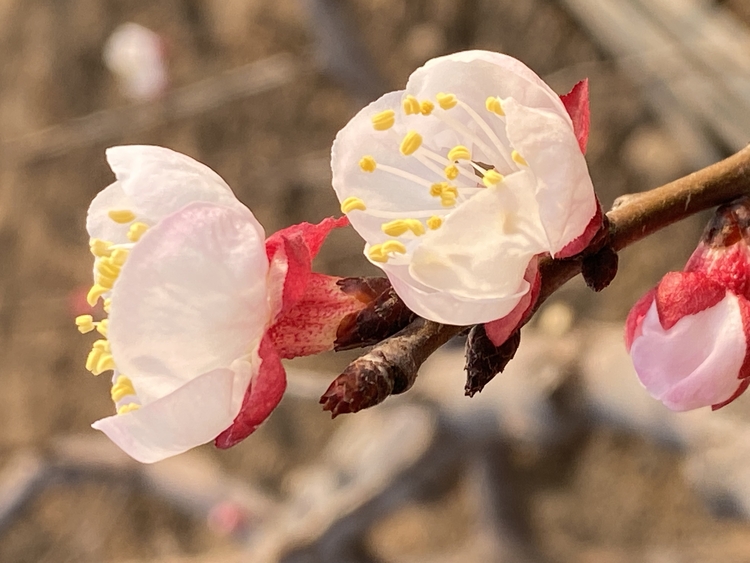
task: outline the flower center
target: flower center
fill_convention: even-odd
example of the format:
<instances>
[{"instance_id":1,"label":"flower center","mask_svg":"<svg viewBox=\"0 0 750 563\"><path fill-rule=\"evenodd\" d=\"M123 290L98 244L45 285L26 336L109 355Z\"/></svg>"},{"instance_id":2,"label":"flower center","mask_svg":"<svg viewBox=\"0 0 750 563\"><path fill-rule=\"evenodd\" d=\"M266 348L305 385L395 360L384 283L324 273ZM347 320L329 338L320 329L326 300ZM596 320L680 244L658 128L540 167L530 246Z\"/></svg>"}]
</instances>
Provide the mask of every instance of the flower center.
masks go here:
<instances>
[{"instance_id":1,"label":"flower center","mask_svg":"<svg viewBox=\"0 0 750 563\"><path fill-rule=\"evenodd\" d=\"M430 230L438 229L454 209L484 188L492 188L501 185L505 177L498 169L512 173L529 165L523 157L495 132L496 119L504 129L505 112L500 98L492 96L485 99L485 107L478 111L452 93L438 93L433 100L419 100L413 95L405 95L400 108L406 116L422 116L421 119L440 121L467 143L453 146L449 150L441 149L433 150L440 145L424 137L417 127L400 136L393 130L400 116L397 108L383 110L370 118L376 135L389 135L393 140L393 146L403 157L416 160L422 167L408 165L403 168L377 162L373 155L364 155L359 162L360 171L367 174L385 174L395 176L414 184L417 189L426 189L431 196L438 199L443 210L423 221L405 213L368 209L366 202L358 197L347 197L340 206L344 214L360 211L384 220L380 228L385 235L403 240L388 240L370 247L367 254L376 262L386 262L395 256L408 254L416 239ZM489 158L490 164L479 162ZM471 145L478 153L472 154Z\"/></svg>"}]
</instances>

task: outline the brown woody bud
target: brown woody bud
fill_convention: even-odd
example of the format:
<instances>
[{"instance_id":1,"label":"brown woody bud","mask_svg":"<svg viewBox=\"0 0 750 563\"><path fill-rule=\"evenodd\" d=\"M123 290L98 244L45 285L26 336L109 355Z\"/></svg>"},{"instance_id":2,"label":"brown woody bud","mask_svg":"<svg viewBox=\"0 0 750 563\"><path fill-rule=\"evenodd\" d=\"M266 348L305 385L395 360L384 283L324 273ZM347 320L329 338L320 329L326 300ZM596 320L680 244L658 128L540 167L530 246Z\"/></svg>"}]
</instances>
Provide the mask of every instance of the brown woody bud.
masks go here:
<instances>
[{"instance_id":1,"label":"brown woody bud","mask_svg":"<svg viewBox=\"0 0 750 563\"><path fill-rule=\"evenodd\" d=\"M493 379L496 375L504 370L508 363L514 356L520 343L520 329L516 331L499 347L494 345L487 335L483 325L477 325L471 329L466 345L466 363L467 379L465 387L465 394L470 397L481 391L487 383Z\"/></svg>"}]
</instances>

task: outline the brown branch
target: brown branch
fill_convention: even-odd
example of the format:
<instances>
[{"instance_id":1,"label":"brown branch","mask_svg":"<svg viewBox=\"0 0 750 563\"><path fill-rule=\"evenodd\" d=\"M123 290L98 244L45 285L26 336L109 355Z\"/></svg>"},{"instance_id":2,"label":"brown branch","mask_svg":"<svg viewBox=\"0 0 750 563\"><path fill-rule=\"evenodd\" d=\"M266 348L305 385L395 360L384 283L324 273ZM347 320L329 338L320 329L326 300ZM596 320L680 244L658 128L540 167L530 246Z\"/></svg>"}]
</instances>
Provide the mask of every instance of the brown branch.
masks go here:
<instances>
[{"instance_id":1,"label":"brown branch","mask_svg":"<svg viewBox=\"0 0 750 563\"><path fill-rule=\"evenodd\" d=\"M607 244L618 251L673 223L686 218L698 212L723 204L750 193L750 145L731 157L689 175L647 192L628 195L618 199L608 215L610 232ZM320 400L326 410L330 410L333 415L357 411L377 404L391 394L401 393L411 387L423 362L440 347L468 327L444 325L419 318L400 332L376 345L371 351L350 364L341 376L334 381ZM565 260L543 259L540 263L542 283L536 308L565 283L580 273L584 254Z\"/></svg>"}]
</instances>

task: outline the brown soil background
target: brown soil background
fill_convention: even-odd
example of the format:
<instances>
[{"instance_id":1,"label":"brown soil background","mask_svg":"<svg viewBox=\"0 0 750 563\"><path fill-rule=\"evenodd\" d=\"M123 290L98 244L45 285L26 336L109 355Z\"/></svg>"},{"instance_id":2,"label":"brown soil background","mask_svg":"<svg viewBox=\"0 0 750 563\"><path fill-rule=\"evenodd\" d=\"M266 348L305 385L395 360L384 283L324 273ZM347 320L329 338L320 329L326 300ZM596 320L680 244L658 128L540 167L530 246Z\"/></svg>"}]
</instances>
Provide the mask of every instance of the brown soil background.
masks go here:
<instances>
[{"instance_id":1,"label":"brown soil background","mask_svg":"<svg viewBox=\"0 0 750 563\"><path fill-rule=\"evenodd\" d=\"M75 332L71 303L74 292L89 283L91 261L83 222L89 200L113 179L103 158L106 146L135 143L163 145L191 155L220 173L270 232L300 220L315 221L338 212L325 162L334 135L359 108L356 86L310 71L286 87L228 103L189 119L161 123L146 131L20 162L0 157L0 469L13 454L26 448L44 450L60 435L93 433L89 423L110 413L109 381L92 377L82 367L91 341ZM176 88L282 51L309 62L314 36L303 3L293 0L0 0L0 149L6 149L32 134L93 112L127 105L101 61L103 41L120 22L138 21L163 35L170 45L170 73ZM592 88L592 126L588 157L593 179L605 209L619 194L647 189L688 172L672 139L664 132L631 83L552 0L341 0L341 8L353 24L383 84L390 89L402 87L411 71L430 57L470 47L503 51L524 60L562 94L587 75ZM565 452L513 457L512 485L524 494L527 514L540 547L550 561L620 561L617 549L634 552L647 545L703 553L701 561L750 561L750 528L742 522L716 519L684 484L677 468L680 455L648 441L593 427ZM226 547L229 543L173 508L128 488L79 483L55 485L29 503L21 518L0 533L0 561L9 563L150 560ZM260 484L280 496L288 471L313 458L336 425L314 405L288 399L257 434L231 451L214 454L229 472ZM623 318L631 304L668 269L679 269L693 247L703 219L694 219L672 227L624 253L619 279L601 295L591 295L576 281L556 296L574 306L579 319L617 320ZM394 513L369 538L376 552L427 554L460 541L463 508L450 494ZM361 256L361 243L352 232L333 235L317 263L319 271L341 275L374 273ZM334 376L350 356L320 359Z\"/></svg>"}]
</instances>

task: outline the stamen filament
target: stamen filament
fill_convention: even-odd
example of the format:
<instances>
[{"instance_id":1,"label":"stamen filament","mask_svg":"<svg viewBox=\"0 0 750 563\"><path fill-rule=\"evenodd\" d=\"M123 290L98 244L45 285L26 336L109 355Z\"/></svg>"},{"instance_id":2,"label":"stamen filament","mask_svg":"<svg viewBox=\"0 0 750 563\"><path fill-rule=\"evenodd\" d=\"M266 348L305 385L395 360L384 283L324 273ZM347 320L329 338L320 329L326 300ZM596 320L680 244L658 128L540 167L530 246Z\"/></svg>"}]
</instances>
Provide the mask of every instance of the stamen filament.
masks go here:
<instances>
[{"instance_id":1,"label":"stamen filament","mask_svg":"<svg viewBox=\"0 0 750 563\"><path fill-rule=\"evenodd\" d=\"M469 115L480 127L490 140L495 146L497 151L506 162L506 164L510 165L507 154L507 149L496 134L485 120L472 108L467 104L459 100L458 105L464 109Z\"/></svg>"}]
</instances>

